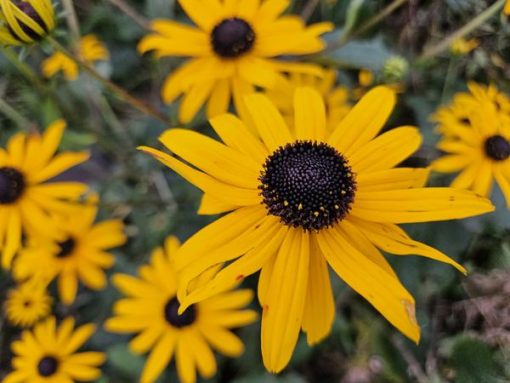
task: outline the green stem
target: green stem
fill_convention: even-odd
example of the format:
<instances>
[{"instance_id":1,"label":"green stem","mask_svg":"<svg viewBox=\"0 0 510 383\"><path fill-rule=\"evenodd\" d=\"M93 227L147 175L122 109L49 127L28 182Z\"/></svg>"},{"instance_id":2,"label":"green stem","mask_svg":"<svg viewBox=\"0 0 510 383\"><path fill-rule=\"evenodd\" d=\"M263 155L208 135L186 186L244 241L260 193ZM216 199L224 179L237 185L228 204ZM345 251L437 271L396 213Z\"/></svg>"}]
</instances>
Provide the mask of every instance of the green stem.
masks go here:
<instances>
[{"instance_id":1,"label":"green stem","mask_svg":"<svg viewBox=\"0 0 510 383\"><path fill-rule=\"evenodd\" d=\"M79 24L75 9L71 0L62 0L66 15L66 20L68 27L71 32L71 35L75 43L79 42L80 36L80 31Z\"/></svg>"},{"instance_id":2,"label":"green stem","mask_svg":"<svg viewBox=\"0 0 510 383\"><path fill-rule=\"evenodd\" d=\"M167 125L168 120L165 116L150 106L131 95L125 90L102 76L91 66L75 56L52 37L48 35L47 39L53 46L56 49L75 62L79 67L104 85L127 103L141 112L146 114Z\"/></svg>"},{"instance_id":3,"label":"green stem","mask_svg":"<svg viewBox=\"0 0 510 383\"><path fill-rule=\"evenodd\" d=\"M467 35L486 22L486 21L503 8L506 0L499 0L462 27L445 38L437 44L426 49L418 59L420 61L430 59L436 56L449 48L454 41Z\"/></svg>"},{"instance_id":4,"label":"green stem","mask_svg":"<svg viewBox=\"0 0 510 383\"><path fill-rule=\"evenodd\" d=\"M30 81L40 90L44 89L43 83L41 82L36 74L31 67L19 59L18 55L11 49L7 47L0 45L0 51L14 67Z\"/></svg>"},{"instance_id":5,"label":"green stem","mask_svg":"<svg viewBox=\"0 0 510 383\"><path fill-rule=\"evenodd\" d=\"M28 130L31 125L32 125L30 121L23 116L15 109L10 105L2 98L0 98L0 112L17 124L22 130Z\"/></svg>"},{"instance_id":6,"label":"green stem","mask_svg":"<svg viewBox=\"0 0 510 383\"><path fill-rule=\"evenodd\" d=\"M340 48L347 44L353 36L354 37L359 36L380 22L392 13L397 9L409 1L407 0L395 0L387 6L379 13L371 18L356 30L343 34L337 41L330 44L326 50L326 53Z\"/></svg>"}]
</instances>

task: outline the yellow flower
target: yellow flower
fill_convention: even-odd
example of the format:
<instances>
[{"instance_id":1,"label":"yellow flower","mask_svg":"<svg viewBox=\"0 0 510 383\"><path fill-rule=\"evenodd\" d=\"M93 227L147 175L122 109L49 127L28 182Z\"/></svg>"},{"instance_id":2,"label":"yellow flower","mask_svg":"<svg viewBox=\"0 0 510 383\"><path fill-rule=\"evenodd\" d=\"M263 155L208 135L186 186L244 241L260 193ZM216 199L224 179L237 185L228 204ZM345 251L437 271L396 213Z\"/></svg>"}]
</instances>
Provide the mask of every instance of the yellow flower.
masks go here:
<instances>
[{"instance_id":1,"label":"yellow flower","mask_svg":"<svg viewBox=\"0 0 510 383\"><path fill-rule=\"evenodd\" d=\"M232 96L237 110L242 113L242 95L253 92L256 87L271 89L289 85L281 72L289 71L318 73L317 66L282 61L274 58L283 55L298 55L309 54L321 51L325 46L318 36L332 29L331 23L319 23L307 28L298 16L280 16L289 5L290 0L230 0L226 1L214 0L179 0L180 5L198 28L168 20L157 20L152 23L153 34L146 36L139 44L139 51L143 53L154 49L158 57L170 56L193 57L169 76L162 87L162 98L168 104L184 94L178 117L184 123L191 121L203 104L207 102L207 116L211 117L226 112Z\"/></svg>"},{"instance_id":2,"label":"yellow flower","mask_svg":"<svg viewBox=\"0 0 510 383\"><path fill-rule=\"evenodd\" d=\"M460 55L458 56L464 55L470 52L474 49L478 47L480 42L476 39L471 39L467 40L463 38L459 38L459 39L454 40L450 47L450 52L455 55Z\"/></svg>"},{"instance_id":3,"label":"yellow flower","mask_svg":"<svg viewBox=\"0 0 510 383\"><path fill-rule=\"evenodd\" d=\"M180 316L177 312L179 304L176 298L177 281L173 263L173 258L179 247L179 242L172 236L166 238L164 248L158 248L153 251L149 265L140 266L138 277L122 274L114 275L113 283L128 297L120 300L114 306L115 316L106 321L105 327L110 331L120 333L138 333L130 343L130 349L136 353L141 354L151 351L139 381L143 383L154 383L174 356L178 374L181 381L185 383L194 383L196 379L195 368L205 378L211 378L216 372L216 363L211 347L230 357L236 357L243 353L244 347L240 339L229 330L252 323L258 317L253 310L241 309L252 301L253 295L250 290L230 291L238 282L228 286L220 292L199 303L189 306ZM213 269L193 282L198 286L207 282L215 271L214 267Z\"/></svg>"},{"instance_id":4,"label":"yellow flower","mask_svg":"<svg viewBox=\"0 0 510 383\"><path fill-rule=\"evenodd\" d=\"M463 267L437 250L413 240L395 224L444 220L468 217L494 210L489 201L470 192L448 188L424 188L429 169L394 168L419 148L422 138L415 127L399 127L377 136L393 110L396 98L394 92L384 86L371 90L330 133L326 128L325 106L319 94L311 88L298 88L294 97L295 133L291 132L273 104L264 95L256 94L246 96L246 105L257 130L257 136L253 135L242 121L230 114L218 116L209 121L225 145L198 133L182 129L168 130L159 140L183 161L155 149L140 147L204 191L201 213L231 212L199 231L182 246L175 261L179 279L178 295L182 310L210 296L235 281L261 270L258 292L263 311L261 336L263 361L268 371L279 372L287 365L297 341L300 329L307 333L309 344L317 343L330 332L335 312L328 271L328 263L337 275L365 298L400 331L417 343L421 334L415 318L415 303L379 250L399 255L416 254L451 264L463 272ZM190 290L190 282L212 266L232 261L209 282L197 290Z\"/></svg>"},{"instance_id":5,"label":"yellow flower","mask_svg":"<svg viewBox=\"0 0 510 383\"><path fill-rule=\"evenodd\" d=\"M477 108L473 107L463 122L444 120L444 124L439 130L446 133L437 145L438 149L447 154L433 162L432 168L438 172L451 173L461 171L451 184L452 187L470 189L483 196L490 196L494 181L498 183L510 208L510 115L501 113L501 108L492 102L486 100L477 102Z\"/></svg>"},{"instance_id":6,"label":"yellow flower","mask_svg":"<svg viewBox=\"0 0 510 383\"><path fill-rule=\"evenodd\" d=\"M52 77L61 70L67 80L72 81L77 79L79 72L79 68L76 62L61 52L55 52L54 54L42 62L42 71L45 77ZM98 61L109 59L109 53L105 45L92 34L81 37L77 50L77 55L85 62L91 64Z\"/></svg>"},{"instance_id":7,"label":"yellow flower","mask_svg":"<svg viewBox=\"0 0 510 383\"><path fill-rule=\"evenodd\" d=\"M509 15L510 15L510 0L507 0L505 4L504 11L503 9L504 14Z\"/></svg>"},{"instance_id":8,"label":"yellow flower","mask_svg":"<svg viewBox=\"0 0 510 383\"><path fill-rule=\"evenodd\" d=\"M52 298L47 293L44 285L32 282L25 282L10 290L7 294L7 298L5 304L5 309L6 317L11 324L18 326L27 327L31 327L38 321L48 316L51 311Z\"/></svg>"},{"instance_id":9,"label":"yellow flower","mask_svg":"<svg viewBox=\"0 0 510 383\"><path fill-rule=\"evenodd\" d=\"M89 156L86 152L66 152L55 155L66 125L62 119L50 124L43 135L18 133L13 136L9 141L6 149L0 148L0 250L2 254L2 264L3 268L9 268L13 257L20 247L23 232L29 235L35 234L47 236L53 238L61 238L62 234L53 220L53 216L70 214L78 206L75 202L87 189L87 185L76 182L57 182L47 183L46 181L58 175L68 169L87 160Z\"/></svg>"},{"instance_id":10,"label":"yellow flower","mask_svg":"<svg viewBox=\"0 0 510 383\"><path fill-rule=\"evenodd\" d=\"M105 354L101 352L75 352L95 333L95 326L91 324L84 325L75 329L74 319L66 317L57 328L55 317L51 318L35 326L33 330L26 330L21 334L21 339L12 343L11 348L15 356L12 361L13 371L4 378L3 383L32 383L39 382L50 383L95 381L102 375L99 366L105 362Z\"/></svg>"},{"instance_id":11,"label":"yellow flower","mask_svg":"<svg viewBox=\"0 0 510 383\"><path fill-rule=\"evenodd\" d=\"M55 28L55 19L53 7L50 0L0 0L0 44L11 45L17 45L30 44L40 40Z\"/></svg>"},{"instance_id":12,"label":"yellow flower","mask_svg":"<svg viewBox=\"0 0 510 383\"><path fill-rule=\"evenodd\" d=\"M293 73L289 74L289 79L291 83L291 87L278 88L266 91L266 94L281 112L289 126L293 126L293 96L296 88L300 86L308 86L317 90L322 96L326 106L328 129L333 129L336 123L346 116L351 109L349 89L343 86L335 86L337 75L335 70L329 69L324 69L320 77L311 74Z\"/></svg>"},{"instance_id":13,"label":"yellow flower","mask_svg":"<svg viewBox=\"0 0 510 383\"><path fill-rule=\"evenodd\" d=\"M97 199L92 198L82 210L60 221L57 226L66 235L58 241L48 237L33 237L27 246L23 248L14 263L14 274L17 279L21 280L29 278L48 283L57 278L59 295L65 304L71 304L75 300L79 279L90 289L97 290L103 289L106 285L106 279L103 270L111 267L115 262L114 256L105 250L124 244L126 237L123 230L123 223L119 220L112 220L104 221L94 224L97 213Z\"/></svg>"}]
</instances>

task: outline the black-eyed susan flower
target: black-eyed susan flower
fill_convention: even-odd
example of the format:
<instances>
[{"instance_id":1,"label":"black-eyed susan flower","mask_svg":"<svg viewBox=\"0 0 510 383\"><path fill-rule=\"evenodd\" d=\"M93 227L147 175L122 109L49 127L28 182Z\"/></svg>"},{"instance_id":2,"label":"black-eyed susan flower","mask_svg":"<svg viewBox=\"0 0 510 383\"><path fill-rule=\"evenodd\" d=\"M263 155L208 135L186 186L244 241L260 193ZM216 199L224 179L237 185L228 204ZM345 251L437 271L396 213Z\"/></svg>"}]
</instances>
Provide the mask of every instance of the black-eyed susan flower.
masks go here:
<instances>
[{"instance_id":1,"label":"black-eyed susan flower","mask_svg":"<svg viewBox=\"0 0 510 383\"><path fill-rule=\"evenodd\" d=\"M45 77L51 77L55 75L59 72L62 72L66 79L70 81L77 80L79 73L79 68L76 62L61 52L55 52L53 55L43 61L41 68ZM89 34L81 38L76 49L77 56L86 63L92 64L98 61L108 60L109 56L109 53L106 47L95 35Z\"/></svg>"},{"instance_id":2,"label":"black-eyed susan flower","mask_svg":"<svg viewBox=\"0 0 510 383\"><path fill-rule=\"evenodd\" d=\"M17 45L30 44L40 40L55 28L55 21L54 12L51 0L0 0L0 44L11 45Z\"/></svg>"},{"instance_id":3,"label":"black-eyed susan flower","mask_svg":"<svg viewBox=\"0 0 510 383\"><path fill-rule=\"evenodd\" d=\"M469 118L473 113L479 110L480 105L487 105L489 109L491 106L500 112L500 118L506 118L510 119L510 99L505 94L501 92L492 84L487 86L473 82L469 82L468 85L469 92L460 92L454 95L452 102L450 104L439 107L435 114L433 115L432 120L437 123L437 131L442 134L447 135L456 135L470 126Z\"/></svg>"},{"instance_id":4,"label":"black-eyed susan flower","mask_svg":"<svg viewBox=\"0 0 510 383\"><path fill-rule=\"evenodd\" d=\"M174 270L173 259L179 247L179 242L175 237L171 236L166 239L164 247L158 248L153 251L149 265L140 266L138 277L122 274L115 275L113 281L120 291L127 296L116 303L113 309L115 316L106 321L105 327L110 331L118 333L137 333L128 346L132 351L139 354L150 352L139 381L143 383L155 382L170 361L174 358L180 380L184 383L194 383L196 379L196 369L203 378L211 378L216 372L217 368L212 348L229 357L236 357L243 353L244 347L240 339L228 329L244 326L255 321L257 316L254 311L242 308L251 302L253 293L249 290L231 291L238 282L226 287L223 291L189 307L179 315L178 313L179 303L176 298L177 284L177 277ZM213 269L193 282L198 287L205 283L212 277Z\"/></svg>"},{"instance_id":5,"label":"black-eyed susan flower","mask_svg":"<svg viewBox=\"0 0 510 383\"><path fill-rule=\"evenodd\" d=\"M298 55L309 54L321 51L325 46L318 36L332 29L331 23L319 23L307 28L298 16L280 16L290 4L290 0L235 0L231 1L209 0L179 0L180 5L198 28L168 20L157 20L152 23L154 33L143 38L138 47L140 52L155 51L158 57L169 56L191 57L192 58L169 76L162 87L162 98L166 103L170 103L183 94L179 115L180 120L184 123L191 121L201 107L207 102L207 115L211 117L226 112L232 97L237 109L242 108L242 95L253 92L256 87L272 89L289 85L281 72L286 71L308 72L317 73L318 68L310 65L282 61L275 58L282 55Z\"/></svg>"},{"instance_id":6,"label":"black-eyed susan flower","mask_svg":"<svg viewBox=\"0 0 510 383\"><path fill-rule=\"evenodd\" d=\"M58 278L58 289L61 300L66 304L72 304L76 296L79 281L92 290L101 290L107 285L104 270L114 266L114 256L106 250L122 245L126 239L123 229L123 224L121 220L107 220L94 224L97 213L97 198L91 197L81 210L59 221L58 228L64 233L64 237L56 240L49 237L39 236L32 237L26 247L22 249L14 264L14 275L18 280L33 279L47 283Z\"/></svg>"},{"instance_id":7,"label":"black-eyed susan flower","mask_svg":"<svg viewBox=\"0 0 510 383\"><path fill-rule=\"evenodd\" d=\"M71 318L65 318L57 328L56 319L52 317L35 326L33 330L26 330L21 334L21 339L13 342L11 348L14 355L12 362L13 371L3 379L3 383L68 383L94 381L101 376L100 366L105 362L105 354L101 352L77 352L95 332L95 327L92 323L75 328L75 321Z\"/></svg>"},{"instance_id":8,"label":"black-eyed susan flower","mask_svg":"<svg viewBox=\"0 0 510 383\"><path fill-rule=\"evenodd\" d=\"M0 148L0 250L2 257L2 264L3 268L9 268L15 254L21 246L22 234L46 236L50 238L62 238L62 232L55 223L54 217L71 214L78 206L75 201L87 190L87 185L77 182L46 182L68 169L87 160L89 156L87 152L70 152L56 153L66 125L63 120L58 120L47 128L43 135L18 133L11 137L7 144L6 149Z\"/></svg>"},{"instance_id":9,"label":"black-eyed susan flower","mask_svg":"<svg viewBox=\"0 0 510 383\"><path fill-rule=\"evenodd\" d=\"M6 318L12 325L23 327L30 327L40 320L45 318L50 314L51 310L52 299L47 292L44 284L29 281L22 283L8 291L4 307Z\"/></svg>"},{"instance_id":10,"label":"black-eyed susan flower","mask_svg":"<svg viewBox=\"0 0 510 383\"><path fill-rule=\"evenodd\" d=\"M460 172L458 176L454 179L451 186L458 188L470 189L483 196L489 196L493 187L494 179L498 183L510 208L510 115L502 112L498 103L488 98L465 98L473 104L472 107L462 112L465 116L463 120L448 119L443 117L449 113L443 109L442 114L435 118L440 121L439 131L443 133L442 139L438 143L436 147L447 154L432 163L432 168L437 171L447 173Z\"/></svg>"},{"instance_id":11,"label":"black-eyed susan flower","mask_svg":"<svg viewBox=\"0 0 510 383\"><path fill-rule=\"evenodd\" d=\"M289 74L289 79L292 87L286 87L273 89L266 92L267 95L280 111L290 127L294 126L293 119L294 115L293 106L293 95L297 87L304 86L312 87L320 93L324 100L326 110L327 126L329 130L334 128L337 123L347 115L351 108L349 89L346 86L336 85L337 73L334 69L324 69L321 76L311 75L313 74L293 73Z\"/></svg>"},{"instance_id":12,"label":"black-eyed susan flower","mask_svg":"<svg viewBox=\"0 0 510 383\"><path fill-rule=\"evenodd\" d=\"M421 335L415 316L415 303L379 250L398 255L416 254L451 264L463 272L464 268L439 251L410 238L397 224L445 220L472 216L494 210L489 201L468 191L446 188L424 188L429 169L394 168L419 148L422 138L415 127L399 127L377 136L395 105L395 93L386 87L377 87L366 95L337 126L331 133L327 131L324 104L320 95L311 88L299 88L294 96L295 132L291 132L274 105L262 94L246 96L246 105L258 134L254 136L240 119L228 114L212 118L211 124L223 143L184 129L172 129L162 135L161 142L182 160L148 147L141 148L204 191L201 213L231 212L196 233L181 248L175 261L179 279L178 295L182 310L208 297L232 283L260 270L258 294L263 310L261 339L263 361L269 371L280 372L290 359L301 329L306 332L309 344L317 343L330 332L335 312L328 271L328 265L348 284L372 304L387 320L416 343ZM201 288L190 290L191 282L211 267L229 263Z\"/></svg>"}]
</instances>

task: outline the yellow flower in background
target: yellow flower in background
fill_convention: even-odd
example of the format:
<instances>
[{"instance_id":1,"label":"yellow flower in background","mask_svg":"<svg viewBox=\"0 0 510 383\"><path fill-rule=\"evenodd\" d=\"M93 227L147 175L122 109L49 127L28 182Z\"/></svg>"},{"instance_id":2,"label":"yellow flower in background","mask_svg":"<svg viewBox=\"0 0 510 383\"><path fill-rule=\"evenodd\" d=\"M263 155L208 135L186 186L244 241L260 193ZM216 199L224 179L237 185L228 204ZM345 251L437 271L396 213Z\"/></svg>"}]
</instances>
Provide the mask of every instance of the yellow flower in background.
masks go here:
<instances>
[{"instance_id":1,"label":"yellow flower in background","mask_svg":"<svg viewBox=\"0 0 510 383\"><path fill-rule=\"evenodd\" d=\"M510 0L507 0L505 4L504 11L503 9L504 14L509 15L510 15Z\"/></svg>"},{"instance_id":2,"label":"yellow flower in background","mask_svg":"<svg viewBox=\"0 0 510 383\"><path fill-rule=\"evenodd\" d=\"M455 94L451 103L447 105L439 107L437 111L432 117L432 121L437 122L437 132L447 136L452 135L458 135L465 130L465 128L470 126L469 118L474 112L478 112L481 105L485 105L485 107L499 112L499 117L503 119L510 119L510 98L500 91L492 84L488 86L469 81L468 86L469 92L462 92Z\"/></svg>"},{"instance_id":3,"label":"yellow flower in background","mask_svg":"<svg viewBox=\"0 0 510 383\"><path fill-rule=\"evenodd\" d=\"M43 284L31 282L25 282L8 291L4 309L8 321L15 326L27 327L31 327L38 321L47 317L51 312L52 299L48 294Z\"/></svg>"},{"instance_id":4,"label":"yellow flower in background","mask_svg":"<svg viewBox=\"0 0 510 383\"><path fill-rule=\"evenodd\" d=\"M62 72L67 80L72 81L77 79L79 74L79 68L76 62L61 52L55 52L53 55L43 61L41 66L44 77L51 77L60 72ZM77 56L81 58L84 62L91 64L98 61L107 60L109 57L109 53L105 45L94 35L89 34L80 39L77 49Z\"/></svg>"},{"instance_id":5,"label":"yellow flower in background","mask_svg":"<svg viewBox=\"0 0 510 383\"><path fill-rule=\"evenodd\" d=\"M55 28L55 19L54 12L51 0L0 0L0 44L11 45L17 45L30 44L40 40Z\"/></svg>"},{"instance_id":6,"label":"yellow flower in background","mask_svg":"<svg viewBox=\"0 0 510 383\"><path fill-rule=\"evenodd\" d=\"M105 251L125 243L126 237L123 231L124 226L121 220L107 220L94 224L97 213L97 197L92 197L80 211L58 222L58 228L64 233L64 237L58 240L47 237L32 237L26 247L22 249L14 263L14 275L18 280L31 279L48 283L58 278L58 289L61 300L66 304L70 304L74 302L77 292L79 281L92 290L102 290L106 285L106 278L103 270L113 266L115 260L113 255Z\"/></svg>"},{"instance_id":7,"label":"yellow flower in background","mask_svg":"<svg viewBox=\"0 0 510 383\"><path fill-rule=\"evenodd\" d=\"M392 324L410 339L419 342L420 330L415 317L415 303L379 250L398 255L419 255L451 264L461 271L465 271L463 267L439 251L412 239L396 224L445 220L467 217L491 211L495 208L487 200L468 191L445 188L424 188L429 169L409 168L394 168L418 149L423 139L415 127L400 127L377 136L393 110L396 100L394 92L384 86L371 90L331 132L327 130L324 104L320 94L310 88L298 88L294 98L295 124L294 133L290 131L277 109L265 95L255 94L246 97L246 105L258 134L253 135L242 121L229 113L210 120L211 124L223 143L189 130L173 129L162 134L160 141L181 160L158 150L147 147L140 147L205 192L201 208L201 213L231 212L196 233L181 247L175 261L179 279L178 295L182 310L215 294L231 284L260 270L258 294L263 311L261 340L263 361L269 372L280 372L289 362L301 329L306 332L309 344L317 343L330 333L335 311L328 270L330 265L338 276L366 299ZM225 267L201 287L194 289L192 281L214 266L226 263Z\"/></svg>"},{"instance_id":8,"label":"yellow flower in background","mask_svg":"<svg viewBox=\"0 0 510 383\"><path fill-rule=\"evenodd\" d=\"M232 290L238 282L213 295L207 299L190 306L179 316L178 312L179 304L176 297L177 285L177 276L174 270L173 260L179 248L179 242L176 237L170 236L166 238L164 246L154 250L149 264L139 267L139 277L122 274L115 275L112 280L119 290L127 296L116 303L113 310L115 315L105 323L106 329L115 333L137 334L130 342L130 349L136 354L150 353L140 379L140 383L150 383L155 381L174 357L180 380L185 383L194 383L196 379L196 369L206 379L215 375L217 367L212 348L229 357L238 357L244 352L244 346L240 339L228 329L242 327L255 321L257 316L254 311L242 308L251 303L253 296L251 290ZM193 282L198 287L210 280L216 270L212 269Z\"/></svg>"},{"instance_id":9,"label":"yellow flower in background","mask_svg":"<svg viewBox=\"0 0 510 383\"><path fill-rule=\"evenodd\" d=\"M21 246L22 234L46 236L50 238L62 238L62 232L57 226L53 218L57 216L72 214L74 210L79 207L76 202L81 195L86 192L87 188L85 184L77 182L46 182L72 167L77 165L87 160L89 156L87 152L70 152L56 153L66 125L63 120L57 120L48 127L43 135L18 133L9 139L6 149L0 148L0 249L3 267L8 269L15 254Z\"/></svg>"},{"instance_id":10,"label":"yellow flower in background","mask_svg":"<svg viewBox=\"0 0 510 383\"><path fill-rule=\"evenodd\" d=\"M167 77L162 89L162 98L167 103L171 103L183 95L178 117L182 123L189 123L201 107L207 102L207 116L212 117L227 111L232 97L238 112L243 113L242 97L244 94L254 92L255 88L274 89L289 85L282 72L299 72L320 74L318 66L283 61L274 58L283 55L301 55L319 52L326 46L319 38L320 35L331 30L333 26L329 23L321 23L306 27L303 20L297 16L281 15L290 5L290 0L230 0L226 1L214 0L179 0L179 4L198 28L168 20L157 20L152 23L154 33L143 38L138 48L141 53L154 50L158 57L170 56L193 57Z\"/></svg>"},{"instance_id":11,"label":"yellow flower in background","mask_svg":"<svg viewBox=\"0 0 510 383\"><path fill-rule=\"evenodd\" d=\"M100 367L106 359L104 352L76 352L95 332L95 327L92 323L75 328L75 319L65 318L57 328L56 318L52 317L35 326L33 330L26 330L21 334L21 339L13 342L11 346L14 357L12 361L13 371L3 379L2 383L69 383L91 381L97 380L101 375Z\"/></svg>"},{"instance_id":12,"label":"yellow flower in background","mask_svg":"<svg viewBox=\"0 0 510 383\"><path fill-rule=\"evenodd\" d=\"M439 130L446 133L437 145L438 149L447 154L432 163L432 168L439 172L449 173L460 172L451 185L452 187L470 189L483 196L490 196L494 181L498 183L510 208L510 115L502 113L499 106L488 100L480 100L474 108L463 112L470 112L464 122L451 121L445 120Z\"/></svg>"},{"instance_id":13,"label":"yellow flower in background","mask_svg":"<svg viewBox=\"0 0 510 383\"><path fill-rule=\"evenodd\" d=\"M452 54L462 56L460 55L465 55L473 50L478 47L480 43L479 40L473 38L468 40L467 40L463 38L459 38L459 39L454 40L450 47L450 51Z\"/></svg>"},{"instance_id":14,"label":"yellow flower in background","mask_svg":"<svg viewBox=\"0 0 510 383\"><path fill-rule=\"evenodd\" d=\"M289 79L292 86L290 87L278 88L266 91L266 94L277 107L282 114L289 126L294 126L293 119L294 115L293 106L293 96L296 88L300 86L308 86L313 88L319 92L323 98L326 106L327 122L328 129L333 129L336 123L346 116L351 109L349 88L342 86L336 86L337 74L335 70L331 69L324 69L320 77L311 74L293 73L289 74Z\"/></svg>"}]
</instances>

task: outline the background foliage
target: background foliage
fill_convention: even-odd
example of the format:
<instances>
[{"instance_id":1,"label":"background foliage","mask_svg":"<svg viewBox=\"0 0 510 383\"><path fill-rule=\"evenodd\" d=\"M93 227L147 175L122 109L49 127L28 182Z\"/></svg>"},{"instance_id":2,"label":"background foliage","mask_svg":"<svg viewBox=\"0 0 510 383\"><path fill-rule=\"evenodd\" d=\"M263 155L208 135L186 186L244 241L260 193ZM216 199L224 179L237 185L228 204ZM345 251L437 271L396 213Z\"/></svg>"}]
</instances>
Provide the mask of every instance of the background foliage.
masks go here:
<instances>
[{"instance_id":1,"label":"background foliage","mask_svg":"<svg viewBox=\"0 0 510 383\"><path fill-rule=\"evenodd\" d=\"M245 354L237 360L220 359L220 370L213 382L257 383L341 382L346 383L383 382L429 382L492 383L510 381L510 216L498 189L492 197L498 209L494 214L464 221L413 225L407 228L414 238L438 248L468 267L470 273L467 279L448 266L416 257L390 258L402 281L417 300L417 315L422 328L422 341L418 347L402 337L373 309L335 277L334 283L338 312L332 335L312 350L301 340L290 365L282 376L271 376L264 372L261 361L258 323L240 331L247 346ZM122 217L128 226L129 242L117 251L117 264L110 272L135 272L137 266L148 259L151 249L160 244L165 236L172 233L184 240L213 219L196 215L200 193L149 157L136 151L136 145L157 145L157 137L167 127L132 109L84 73L77 81L67 82L61 77L43 81L39 64L51 51L51 47L31 47L22 54L39 79L35 82L14 67L0 53L0 142L4 144L7 138L20 129L39 129L60 116L70 124L62 145L69 150L89 149L93 154L91 161L64 176L90 183L102 196L101 217ZM374 71L377 81L391 82L393 74L385 65L388 58L397 54L409 62L409 71L399 78L406 90L389 125L418 125L425 137L425 144L411 161L424 165L437 156L433 145L437 139L429 116L440 104L449 100L455 92L465 90L467 80L496 84L508 93L510 85L510 22L498 12L470 35L480 41L479 47L467 55L455 56L445 51L428 58L422 56L452 32L469 22L495 1L488 0L422 0L396 1L400 6L373 27L365 28L392 1L374 0L295 0L290 11L304 14L311 21L330 20L338 30L326 37L333 47L309 60L339 68L341 84L356 88L358 71L364 68ZM178 59L157 60L136 53L136 44L147 31L117 8L114 0L75 0L82 34L93 33L106 43L111 53L111 63L101 63L98 71L167 115L175 126L177 107L161 105L159 90L164 76L179 63ZM109 357L101 382L122 383L135 382L145 360L128 352L125 338L100 331L93 338L92 347L106 351ZM103 292L80 291L77 301L70 307L56 305L57 316L74 315L81 321L100 323L109 316L112 303L119 295L112 286ZM155 17L183 19L183 12L174 0L132 0L128 3L141 15L140 24ZM0 336L0 378L9 370L10 358L9 343L20 333L3 321ZM61 15L60 28L56 37L64 44L68 39L65 15ZM210 131L202 114L191 124L190 128ZM0 295L11 282L6 274L0 276ZM169 368L161 382L176 381L175 373ZM450 179L436 176L431 183L447 184ZM251 278L244 283L255 287L256 279ZM9 113L5 102L20 113Z\"/></svg>"}]
</instances>

